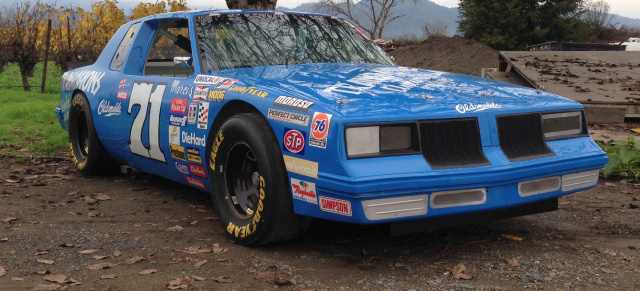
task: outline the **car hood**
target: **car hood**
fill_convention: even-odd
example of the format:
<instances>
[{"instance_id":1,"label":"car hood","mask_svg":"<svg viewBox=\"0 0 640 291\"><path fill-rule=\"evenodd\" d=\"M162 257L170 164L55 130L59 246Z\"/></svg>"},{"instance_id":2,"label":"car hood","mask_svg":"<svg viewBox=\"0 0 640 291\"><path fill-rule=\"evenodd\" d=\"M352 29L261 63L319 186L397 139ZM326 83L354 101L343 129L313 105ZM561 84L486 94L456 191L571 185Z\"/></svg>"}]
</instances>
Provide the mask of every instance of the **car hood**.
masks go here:
<instances>
[{"instance_id":1,"label":"car hood","mask_svg":"<svg viewBox=\"0 0 640 291\"><path fill-rule=\"evenodd\" d=\"M411 68L371 64L304 64L294 65L249 68L220 71L226 77L237 79L240 86L252 86L269 93L269 97L275 98L281 95L293 96L315 102L314 109L323 110L340 116L354 118L379 118L403 116L420 117L428 113L429 117L436 118L478 114L507 114L540 110L562 110L583 108L579 103L545 92L510 84L477 77Z\"/></svg>"}]
</instances>

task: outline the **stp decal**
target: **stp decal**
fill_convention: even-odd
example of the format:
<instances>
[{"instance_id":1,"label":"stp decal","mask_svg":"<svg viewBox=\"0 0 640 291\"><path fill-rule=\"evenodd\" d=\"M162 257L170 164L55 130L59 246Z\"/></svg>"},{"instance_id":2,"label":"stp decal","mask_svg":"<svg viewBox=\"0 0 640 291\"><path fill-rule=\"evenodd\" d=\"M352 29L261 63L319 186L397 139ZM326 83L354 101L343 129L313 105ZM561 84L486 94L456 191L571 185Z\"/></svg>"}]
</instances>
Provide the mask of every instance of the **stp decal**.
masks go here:
<instances>
[{"instance_id":1,"label":"stp decal","mask_svg":"<svg viewBox=\"0 0 640 291\"><path fill-rule=\"evenodd\" d=\"M334 213L347 216L352 216L352 212L351 205L349 201L320 196L319 198L320 208L322 211Z\"/></svg>"},{"instance_id":2,"label":"stp decal","mask_svg":"<svg viewBox=\"0 0 640 291\"><path fill-rule=\"evenodd\" d=\"M309 138L309 145L312 146L322 148L326 148L330 122L332 115L323 113L315 112L311 124L311 134Z\"/></svg>"},{"instance_id":3,"label":"stp decal","mask_svg":"<svg viewBox=\"0 0 640 291\"><path fill-rule=\"evenodd\" d=\"M302 131L297 130L288 128L285 128L284 132L283 143L283 150L293 153L304 155L304 150L306 137L306 133Z\"/></svg>"},{"instance_id":4,"label":"stp decal","mask_svg":"<svg viewBox=\"0 0 640 291\"><path fill-rule=\"evenodd\" d=\"M207 102L201 102L199 105L198 113L198 117L197 128L200 129L207 129L208 125L209 107L209 103Z\"/></svg>"},{"instance_id":5,"label":"stp decal","mask_svg":"<svg viewBox=\"0 0 640 291\"><path fill-rule=\"evenodd\" d=\"M314 204L318 204L317 200L317 196L316 187L315 183L309 182L303 180L299 180L291 177L291 187L293 198Z\"/></svg>"},{"instance_id":6,"label":"stp decal","mask_svg":"<svg viewBox=\"0 0 640 291\"><path fill-rule=\"evenodd\" d=\"M186 114L187 107L188 101L187 99L179 98L173 98L171 103L170 112L175 113Z\"/></svg>"}]
</instances>

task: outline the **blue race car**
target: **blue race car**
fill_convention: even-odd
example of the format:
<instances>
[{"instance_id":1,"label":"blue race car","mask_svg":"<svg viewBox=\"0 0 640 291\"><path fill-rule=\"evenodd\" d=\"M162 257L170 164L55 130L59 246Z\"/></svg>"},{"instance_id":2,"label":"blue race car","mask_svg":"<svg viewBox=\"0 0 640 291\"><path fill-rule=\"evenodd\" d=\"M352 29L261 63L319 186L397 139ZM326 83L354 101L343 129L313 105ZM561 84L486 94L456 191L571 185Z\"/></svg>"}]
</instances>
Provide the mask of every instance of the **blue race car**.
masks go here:
<instances>
[{"instance_id":1,"label":"blue race car","mask_svg":"<svg viewBox=\"0 0 640 291\"><path fill-rule=\"evenodd\" d=\"M579 103L541 91L475 77L396 66L383 51L345 20L325 15L267 11L226 11L175 12L142 18L123 25L112 38L94 65L70 71L63 75L60 105L55 111L63 128L69 132L71 152L78 171L87 174L104 173L125 164L211 193L215 210L226 232L237 244L258 245L300 237L308 227L311 217L361 224L388 223L400 232L421 227L443 227L454 221L470 224L480 218L513 216L556 209L559 196L594 187L608 158L589 136L583 108Z\"/></svg>"}]
</instances>

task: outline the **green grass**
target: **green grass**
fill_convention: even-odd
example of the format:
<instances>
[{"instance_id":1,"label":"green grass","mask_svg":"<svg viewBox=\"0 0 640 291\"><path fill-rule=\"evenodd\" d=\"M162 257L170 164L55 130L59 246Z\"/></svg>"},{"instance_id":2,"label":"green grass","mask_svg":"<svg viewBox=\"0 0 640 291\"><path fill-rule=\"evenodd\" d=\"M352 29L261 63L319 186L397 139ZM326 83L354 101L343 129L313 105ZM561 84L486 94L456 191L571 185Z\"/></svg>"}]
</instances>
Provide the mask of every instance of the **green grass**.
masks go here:
<instances>
[{"instance_id":1,"label":"green grass","mask_svg":"<svg viewBox=\"0 0 640 291\"><path fill-rule=\"evenodd\" d=\"M8 88L3 86L23 86L20 70L17 64L11 63L6 65L3 73L0 73L0 89L10 89L23 91L22 87L18 88ZM45 85L45 93L53 93L58 94L60 90L62 71L52 62L48 62L47 73ZM41 62L36 65L33 76L29 78L29 85L38 86L42 84L42 75L44 62ZM41 88L39 87L31 87L32 92L40 92Z\"/></svg>"},{"instance_id":2,"label":"green grass","mask_svg":"<svg viewBox=\"0 0 640 291\"><path fill-rule=\"evenodd\" d=\"M32 92L26 92L21 88L0 88L0 151L3 156L9 155L16 156L54 156L59 155L59 151L68 147L68 133L62 129L53 111L59 102L59 93L61 74L59 69L50 62L47 83L44 94L40 94L40 88L32 88ZM14 85L21 86L21 79L18 67L14 63L5 67L5 72L0 74L0 86ZM33 78L29 82L36 85L41 83L42 62L37 67Z\"/></svg>"}]
</instances>

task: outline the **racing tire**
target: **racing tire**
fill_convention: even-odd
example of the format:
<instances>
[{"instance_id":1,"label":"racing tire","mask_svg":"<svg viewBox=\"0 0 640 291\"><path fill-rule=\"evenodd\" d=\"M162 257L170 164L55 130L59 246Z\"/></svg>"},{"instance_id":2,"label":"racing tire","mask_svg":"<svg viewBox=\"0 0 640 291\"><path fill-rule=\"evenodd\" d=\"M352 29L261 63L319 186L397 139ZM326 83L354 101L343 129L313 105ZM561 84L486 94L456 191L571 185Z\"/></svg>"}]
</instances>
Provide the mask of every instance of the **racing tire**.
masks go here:
<instances>
[{"instance_id":1,"label":"racing tire","mask_svg":"<svg viewBox=\"0 0 640 291\"><path fill-rule=\"evenodd\" d=\"M224 122L214 137L209 139L208 171L211 178L211 190L214 207L225 232L231 237L232 242L242 245L255 246L297 238L304 234L310 223L310 218L294 215L290 186L278 140L264 117L256 113L244 113L233 116Z\"/></svg>"},{"instance_id":2,"label":"racing tire","mask_svg":"<svg viewBox=\"0 0 640 291\"><path fill-rule=\"evenodd\" d=\"M114 172L114 163L111 159L102 145L95 130L91 112L91 108L85 95L80 93L73 96L69 116L69 137L72 160L76 166L77 171L83 174L91 175L100 174L109 174Z\"/></svg>"}]
</instances>

